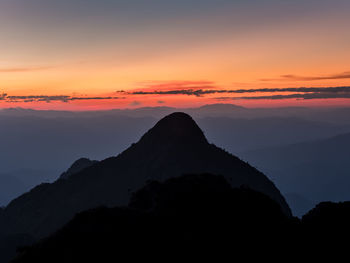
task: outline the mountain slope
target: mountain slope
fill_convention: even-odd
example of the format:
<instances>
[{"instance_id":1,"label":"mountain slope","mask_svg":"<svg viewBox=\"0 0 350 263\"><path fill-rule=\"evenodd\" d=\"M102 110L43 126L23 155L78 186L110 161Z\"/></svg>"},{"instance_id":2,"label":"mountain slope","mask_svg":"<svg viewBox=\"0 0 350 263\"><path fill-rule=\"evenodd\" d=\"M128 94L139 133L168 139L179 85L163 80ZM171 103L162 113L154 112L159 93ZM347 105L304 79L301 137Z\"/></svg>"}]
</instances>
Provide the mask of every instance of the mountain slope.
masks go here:
<instances>
[{"instance_id":1,"label":"mountain slope","mask_svg":"<svg viewBox=\"0 0 350 263\"><path fill-rule=\"evenodd\" d=\"M86 158L80 158L72 164L68 170L61 174L60 179L67 179L72 175L77 173L87 168L92 166L92 165L97 163L98 161L91 160Z\"/></svg>"},{"instance_id":2,"label":"mountain slope","mask_svg":"<svg viewBox=\"0 0 350 263\"><path fill-rule=\"evenodd\" d=\"M263 242L267 235L276 237L271 239L276 249L276 244L285 245L280 239L279 233L285 233L285 227L293 223L281 211L278 204L263 194L247 189L233 189L223 177L206 174L197 174L172 178L162 183L153 180L134 194L128 208L99 208L82 212L55 234L31 247L24 249L13 262L116 262L125 253L128 259L136 254L144 256L152 255L153 261L155 256L162 252L176 250L177 255L184 252L196 254L196 248L203 253L203 247L209 247L211 251L216 248L231 247L230 253L235 250L241 252L241 248L251 249L253 245L260 246L272 246L270 242ZM144 254L140 251L149 252Z\"/></svg>"},{"instance_id":3,"label":"mountain slope","mask_svg":"<svg viewBox=\"0 0 350 263\"><path fill-rule=\"evenodd\" d=\"M248 189L232 188L223 177L207 174L197 174L172 178L162 182L152 181L133 195L128 207L98 208L82 212L57 232L33 245L22 248L12 263L47 262L53 263L70 262L115 262L122 258L137 259L141 256L143 260L165 259L170 255L185 258L192 256L196 259L207 259L211 256L236 259L242 257L246 258L253 254L253 259L270 261L276 257L280 261L282 255L291 255L296 260L306 256L315 259L324 259L326 255L333 257L342 253L347 256L348 249L346 240L349 236L350 202L340 203L320 203L300 220L295 218L287 218L281 211L278 204L263 194Z\"/></svg>"},{"instance_id":4,"label":"mountain slope","mask_svg":"<svg viewBox=\"0 0 350 263\"><path fill-rule=\"evenodd\" d=\"M214 145L208 143L202 131L188 114L181 113L174 113L159 121L156 125L143 136L138 143L134 144L118 156L106 159L70 176L67 180L59 180L52 184L43 184L14 200L6 207L0 220L0 230L12 233L28 233L36 237L46 236L56 230L68 221L78 212L99 206L121 206L126 205L132 192L141 187L149 180L157 180L161 181L187 173L201 173L205 172L223 175L233 187L239 187L243 185L266 194L279 203L284 213L289 216L291 215L289 207L277 188L260 172L251 166Z\"/></svg>"}]
</instances>

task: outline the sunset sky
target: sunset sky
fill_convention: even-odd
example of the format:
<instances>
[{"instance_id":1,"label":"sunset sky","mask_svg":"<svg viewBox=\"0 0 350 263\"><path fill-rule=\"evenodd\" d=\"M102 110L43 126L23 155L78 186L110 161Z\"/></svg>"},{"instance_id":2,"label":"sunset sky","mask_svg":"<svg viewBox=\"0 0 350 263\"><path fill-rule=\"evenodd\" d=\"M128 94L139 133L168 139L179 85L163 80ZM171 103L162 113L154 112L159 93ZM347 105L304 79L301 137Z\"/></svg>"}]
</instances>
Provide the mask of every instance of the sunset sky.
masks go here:
<instances>
[{"instance_id":1,"label":"sunset sky","mask_svg":"<svg viewBox=\"0 0 350 263\"><path fill-rule=\"evenodd\" d=\"M19 107L40 109L87 110L157 106L191 107L214 103L230 103L250 107L291 106L325 106L350 105L350 1L344 0L184 0L0 0L0 108Z\"/></svg>"}]
</instances>

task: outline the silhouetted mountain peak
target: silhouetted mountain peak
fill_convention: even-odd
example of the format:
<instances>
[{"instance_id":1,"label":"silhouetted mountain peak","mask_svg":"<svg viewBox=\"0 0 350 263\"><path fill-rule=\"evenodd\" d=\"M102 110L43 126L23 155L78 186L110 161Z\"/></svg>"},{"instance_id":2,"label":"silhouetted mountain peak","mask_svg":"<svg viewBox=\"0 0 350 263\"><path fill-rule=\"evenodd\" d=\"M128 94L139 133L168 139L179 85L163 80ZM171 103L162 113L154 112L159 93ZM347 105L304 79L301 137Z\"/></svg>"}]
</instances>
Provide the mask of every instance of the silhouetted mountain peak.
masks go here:
<instances>
[{"instance_id":1,"label":"silhouetted mountain peak","mask_svg":"<svg viewBox=\"0 0 350 263\"><path fill-rule=\"evenodd\" d=\"M59 179L67 179L72 175L81 171L84 169L89 167L98 162L87 158L80 158L72 164L68 170L66 172L62 173Z\"/></svg>"},{"instance_id":2,"label":"silhouetted mountain peak","mask_svg":"<svg viewBox=\"0 0 350 263\"><path fill-rule=\"evenodd\" d=\"M192 118L192 117L185 113L181 112L176 112L167 116L162 119L151 129L141 138L140 143L151 143L149 144L169 143L173 142L178 143L207 143L206 139L203 132Z\"/></svg>"},{"instance_id":3,"label":"silhouetted mountain peak","mask_svg":"<svg viewBox=\"0 0 350 263\"><path fill-rule=\"evenodd\" d=\"M237 188L245 186L251 189L265 194L277 202L286 216L291 217L290 209L284 198L274 184L263 174L253 167L218 147L213 144L209 144L202 131L191 117L184 113L177 112L163 118L136 143L117 156L105 159L78 172L73 171L75 166L81 168L80 163L92 164L84 158L75 164L66 172L72 171L68 180L59 180L51 184L42 185L35 188L11 202L4 211L5 215L0 218L0 232L5 231L11 233L27 233L39 238L44 237L56 230L70 219L78 212L98 206L125 206L129 201L131 193L144 186L147 181L152 180L163 182L168 179L178 177L184 174L199 174L208 173L216 175L222 175L232 187ZM1 223L2 217L7 222Z\"/></svg>"}]
</instances>

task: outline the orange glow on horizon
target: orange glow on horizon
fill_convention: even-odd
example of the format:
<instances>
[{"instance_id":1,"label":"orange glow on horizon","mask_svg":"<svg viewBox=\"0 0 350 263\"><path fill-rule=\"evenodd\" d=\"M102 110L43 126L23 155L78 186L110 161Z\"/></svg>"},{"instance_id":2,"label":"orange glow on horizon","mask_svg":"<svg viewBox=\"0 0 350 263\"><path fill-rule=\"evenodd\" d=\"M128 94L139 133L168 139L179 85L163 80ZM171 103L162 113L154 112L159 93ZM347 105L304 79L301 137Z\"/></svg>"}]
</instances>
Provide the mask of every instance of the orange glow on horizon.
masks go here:
<instances>
[{"instance_id":1,"label":"orange glow on horizon","mask_svg":"<svg viewBox=\"0 0 350 263\"><path fill-rule=\"evenodd\" d=\"M116 27L112 18L106 22L110 27L95 26L87 27L84 22L80 27L56 24L51 27L32 26L28 29L26 24L17 19L13 21L10 27L3 23L3 33L0 37L0 108L17 107L41 109L79 110L123 108L150 106L190 107L216 103L231 103L248 107L308 106L350 106L350 100L343 98L316 99L246 100L216 99L220 97L234 97L240 94L215 94L198 97L185 95L135 95L131 96L117 93L118 91L198 89L222 89L226 90L249 89L305 87L329 87L350 86L350 36L348 32L350 21L345 8L341 5L318 10L314 8L303 14L295 12L291 18L287 11L283 16L277 12L274 16L267 16L258 4L255 10L232 4L232 9L206 13L197 13L183 17L171 17L162 23L149 24L150 16L141 23L134 27L128 17L124 27ZM2 93L12 96L22 97L31 96L58 96L89 97L89 100L53 101L49 103L43 101L17 100L1 100ZM91 97L124 97L126 98L102 100ZM270 93L254 93L246 96L266 96ZM231 13L237 9L237 20ZM242 16L238 8L243 8Z\"/></svg>"}]
</instances>

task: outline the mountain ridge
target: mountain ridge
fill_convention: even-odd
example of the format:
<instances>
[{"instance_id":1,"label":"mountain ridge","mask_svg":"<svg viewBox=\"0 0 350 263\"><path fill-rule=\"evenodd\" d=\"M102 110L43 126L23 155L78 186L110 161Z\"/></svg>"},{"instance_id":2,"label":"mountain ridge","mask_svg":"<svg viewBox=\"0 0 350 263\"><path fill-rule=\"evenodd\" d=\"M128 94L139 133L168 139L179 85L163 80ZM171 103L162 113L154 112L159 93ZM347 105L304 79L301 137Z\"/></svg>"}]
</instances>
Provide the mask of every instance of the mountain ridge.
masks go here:
<instances>
[{"instance_id":1,"label":"mountain ridge","mask_svg":"<svg viewBox=\"0 0 350 263\"><path fill-rule=\"evenodd\" d=\"M80 158L71 165L68 170L64 172L60 175L59 179L67 179L72 175L81 171L86 168L90 167L98 162L99 161L93 160L91 160L87 158Z\"/></svg>"},{"instance_id":2,"label":"mountain ridge","mask_svg":"<svg viewBox=\"0 0 350 263\"><path fill-rule=\"evenodd\" d=\"M174 113L162 119L137 142L116 157L111 157L96 163L71 176L66 180L58 180L51 184L42 184L14 200L6 207L0 220L0 233L2 229L6 231L10 230L15 233L28 233L38 238L46 236L55 231L71 219L76 213L99 206L124 206L129 200L131 193L141 187L149 180L157 180L161 181L188 173L201 173L206 172L225 176L233 187L245 186L266 194L279 203L283 212L291 217L291 211L283 196L270 180L257 170L238 158L213 145L208 143L202 131L190 116L184 113Z\"/></svg>"}]
</instances>

